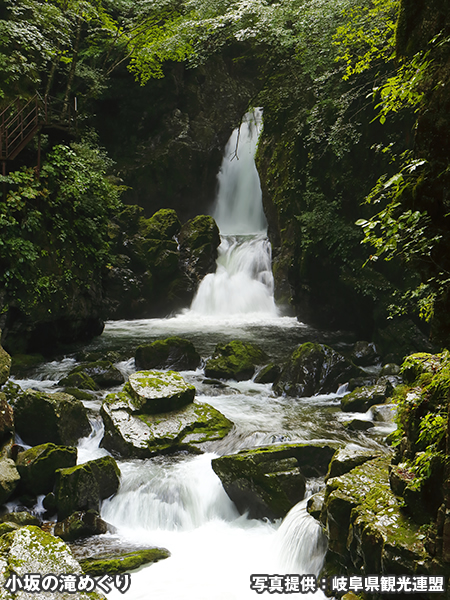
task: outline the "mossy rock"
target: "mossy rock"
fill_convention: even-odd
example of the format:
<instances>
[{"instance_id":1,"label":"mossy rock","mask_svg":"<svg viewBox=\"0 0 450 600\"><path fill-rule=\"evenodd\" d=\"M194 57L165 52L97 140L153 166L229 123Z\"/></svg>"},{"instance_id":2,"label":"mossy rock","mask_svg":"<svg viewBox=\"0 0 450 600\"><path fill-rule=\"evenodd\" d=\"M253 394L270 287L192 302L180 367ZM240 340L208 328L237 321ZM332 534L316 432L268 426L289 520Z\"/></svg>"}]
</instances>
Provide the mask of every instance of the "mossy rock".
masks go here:
<instances>
[{"instance_id":1,"label":"mossy rock","mask_svg":"<svg viewBox=\"0 0 450 600\"><path fill-rule=\"evenodd\" d=\"M337 352L325 345L309 342L299 346L291 355L283 369L279 378L272 388L276 394L298 397L306 397L321 393L336 392L340 384L347 382L351 377L355 377L360 373L359 369Z\"/></svg>"},{"instance_id":2,"label":"mossy rock","mask_svg":"<svg viewBox=\"0 0 450 600\"><path fill-rule=\"evenodd\" d=\"M79 400L95 400L95 396L91 393L84 390L81 390L77 388L69 387L64 387L63 392L70 395Z\"/></svg>"},{"instance_id":3,"label":"mossy rock","mask_svg":"<svg viewBox=\"0 0 450 600\"><path fill-rule=\"evenodd\" d=\"M350 431L366 431L374 427L374 424L370 421L358 419L353 419L349 421L344 421L343 424L346 429Z\"/></svg>"},{"instance_id":4,"label":"mossy rock","mask_svg":"<svg viewBox=\"0 0 450 600\"><path fill-rule=\"evenodd\" d=\"M226 344L217 344L212 358L208 359L205 366L205 373L206 377L211 378L243 380L251 378L254 374L257 366L266 362L268 357L264 351L256 345L239 341L232 341Z\"/></svg>"},{"instance_id":5,"label":"mossy rock","mask_svg":"<svg viewBox=\"0 0 450 600\"><path fill-rule=\"evenodd\" d=\"M60 380L58 383L59 386L66 386L66 390L68 388L88 390L95 391L99 389L99 387L92 378L87 375L84 371L80 370L81 371L72 372L68 375Z\"/></svg>"},{"instance_id":6,"label":"mossy rock","mask_svg":"<svg viewBox=\"0 0 450 600\"><path fill-rule=\"evenodd\" d=\"M93 576L98 576L106 574L110 575L114 575L128 571L134 570L144 565L147 565L158 561L170 557L170 552L162 548L152 548L144 550L137 550L133 552L120 553L120 551L115 554L80 560L80 564L84 572Z\"/></svg>"},{"instance_id":7,"label":"mossy rock","mask_svg":"<svg viewBox=\"0 0 450 600\"><path fill-rule=\"evenodd\" d=\"M0 577L0 585L3 592L2 598L6 600L14 600L12 598L34 596L22 592L12 595L4 589L4 585L9 575L14 571L20 578L29 573L37 573L42 575L51 574L57 575L66 574L82 575L82 569L73 556L68 546L61 539L57 538L35 526L30 525L5 534L0 537L0 561L2 565ZM105 595L95 592L77 592L76 596L77 600L105 600ZM67 600L74 598L74 594L67 592L56 592L51 593L52 600Z\"/></svg>"},{"instance_id":8,"label":"mossy rock","mask_svg":"<svg viewBox=\"0 0 450 600\"><path fill-rule=\"evenodd\" d=\"M36 445L51 442L58 445L74 446L79 438L87 436L91 431L91 426L88 419L86 409L80 401L67 394L58 392L51 394L32 390L28 390L16 398L13 406L16 430L25 442L31 445Z\"/></svg>"},{"instance_id":9,"label":"mossy rock","mask_svg":"<svg viewBox=\"0 0 450 600\"><path fill-rule=\"evenodd\" d=\"M215 271L218 252L217 249L220 244L220 234L216 223L211 216L203 215L198 215L183 225L178 239L180 247L180 257L184 270L194 282L199 283L207 274Z\"/></svg>"},{"instance_id":10,"label":"mossy rock","mask_svg":"<svg viewBox=\"0 0 450 600\"><path fill-rule=\"evenodd\" d=\"M0 522L16 524L19 527L23 527L29 525L34 525L39 526L41 523L40 519L36 516L26 511L19 511L5 514L0 517Z\"/></svg>"},{"instance_id":11,"label":"mossy rock","mask_svg":"<svg viewBox=\"0 0 450 600\"><path fill-rule=\"evenodd\" d=\"M401 504L391 490L389 483L389 469L390 457L380 457L365 462L342 476L328 479L321 519L327 530L330 551L341 558L342 564L347 564L349 569L362 568L364 573L376 573L385 572L395 574L417 572L427 556L418 529L418 525L403 512Z\"/></svg>"},{"instance_id":12,"label":"mossy rock","mask_svg":"<svg viewBox=\"0 0 450 600\"><path fill-rule=\"evenodd\" d=\"M341 410L345 412L366 412L371 406L384 403L388 398L392 396L393 388L388 380L383 383L365 387L357 388L349 394L345 395L341 400Z\"/></svg>"},{"instance_id":13,"label":"mossy rock","mask_svg":"<svg viewBox=\"0 0 450 600\"><path fill-rule=\"evenodd\" d=\"M58 519L63 520L73 513L82 510L91 510L99 511L101 501L116 493L120 483L120 471L114 459L110 455L69 468L56 470L55 494Z\"/></svg>"},{"instance_id":14,"label":"mossy rock","mask_svg":"<svg viewBox=\"0 0 450 600\"><path fill-rule=\"evenodd\" d=\"M99 513L93 510L79 511L73 513L62 521L58 521L55 525L53 534L68 542L94 535L98 535L115 532L115 528L108 524L100 517Z\"/></svg>"},{"instance_id":15,"label":"mossy rock","mask_svg":"<svg viewBox=\"0 0 450 600\"><path fill-rule=\"evenodd\" d=\"M139 223L139 232L144 238L148 238L160 240L169 240L179 232L181 228L181 223L175 210L171 209L162 209L158 211L151 217L147 219L141 217Z\"/></svg>"},{"instance_id":16,"label":"mossy rock","mask_svg":"<svg viewBox=\"0 0 450 600\"><path fill-rule=\"evenodd\" d=\"M4 384L7 380L9 378L11 366L11 356L5 351L0 344L0 386Z\"/></svg>"},{"instance_id":17,"label":"mossy rock","mask_svg":"<svg viewBox=\"0 0 450 600\"><path fill-rule=\"evenodd\" d=\"M376 347L373 342L361 341L357 341L354 346L350 357L352 361L355 365L362 366L367 366L372 365L378 362L380 357Z\"/></svg>"},{"instance_id":18,"label":"mossy rock","mask_svg":"<svg viewBox=\"0 0 450 600\"><path fill-rule=\"evenodd\" d=\"M4 394L6 399L8 403L13 404L16 399L19 395L23 393L22 388L16 383L10 379L1 387L1 393Z\"/></svg>"},{"instance_id":19,"label":"mossy rock","mask_svg":"<svg viewBox=\"0 0 450 600\"><path fill-rule=\"evenodd\" d=\"M127 403L127 408L131 411L140 414L153 414L167 412L180 408L192 402L195 396L195 387L187 383L180 374L174 371L138 371L130 376L127 384L124 386L123 393L116 396L112 395L107 397L107 402L112 402L116 403L118 398L123 403Z\"/></svg>"},{"instance_id":20,"label":"mossy rock","mask_svg":"<svg viewBox=\"0 0 450 600\"><path fill-rule=\"evenodd\" d=\"M248 450L244 450L236 454L223 456L212 460L212 468L221 480L224 488L241 513L248 512L251 518L278 518L286 515L292 506L302 499L305 491L305 476L312 477L323 476L335 451L333 447L308 444L284 444Z\"/></svg>"},{"instance_id":21,"label":"mossy rock","mask_svg":"<svg viewBox=\"0 0 450 600\"><path fill-rule=\"evenodd\" d=\"M368 450L363 450L352 448L347 446L347 447L338 449L332 458L324 481L326 481L331 478L340 476L350 471L357 466L361 465L368 461L378 457L381 453Z\"/></svg>"},{"instance_id":22,"label":"mossy rock","mask_svg":"<svg viewBox=\"0 0 450 600\"><path fill-rule=\"evenodd\" d=\"M59 382L60 385L67 385L75 387L83 387L83 381L87 386L91 385L91 380L99 387L87 387L84 389L90 389L107 388L124 384L124 378L121 372L108 360L101 360L93 362L83 363L71 370L68 376ZM70 377L81 373L79 385L76 379L71 380Z\"/></svg>"},{"instance_id":23,"label":"mossy rock","mask_svg":"<svg viewBox=\"0 0 450 600\"><path fill-rule=\"evenodd\" d=\"M101 413L105 426L105 432L101 445L111 452L124 457L146 458L162 453L169 453L184 450L199 452L199 447L206 442L221 439L227 435L233 424L217 410L207 404L199 403L192 403L182 408L167 413L153 414L133 414L129 407L131 400L126 403L126 395L122 394L117 402L104 402L101 408Z\"/></svg>"},{"instance_id":24,"label":"mossy rock","mask_svg":"<svg viewBox=\"0 0 450 600\"><path fill-rule=\"evenodd\" d=\"M0 505L5 503L10 497L16 489L20 480L20 476L12 459L6 458L0 458Z\"/></svg>"},{"instance_id":25,"label":"mossy rock","mask_svg":"<svg viewBox=\"0 0 450 600\"><path fill-rule=\"evenodd\" d=\"M136 349L135 358L135 365L138 370L159 369L163 368L177 370L194 370L200 365L201 359L193 344L188 340L177 337L170 337L163 340L158 340L150 344L141 345Z\"/></svg>"},{"instance_id":26,"label":"mossy rock","mask_svg":"<svg viewBox=\"0 0 450 600\"><path fill-rule=\"evenodd\" d=\"M41 444L19 453L16 462L16 466L21 478L20 488L23 492L32 494L36 496L40 494L45 494L53 490L56 477L56 469L72 467L76 465L77 457L77 449L73 447L62 446L58 446L52 443Z\"/></svg>"}]
</instances>

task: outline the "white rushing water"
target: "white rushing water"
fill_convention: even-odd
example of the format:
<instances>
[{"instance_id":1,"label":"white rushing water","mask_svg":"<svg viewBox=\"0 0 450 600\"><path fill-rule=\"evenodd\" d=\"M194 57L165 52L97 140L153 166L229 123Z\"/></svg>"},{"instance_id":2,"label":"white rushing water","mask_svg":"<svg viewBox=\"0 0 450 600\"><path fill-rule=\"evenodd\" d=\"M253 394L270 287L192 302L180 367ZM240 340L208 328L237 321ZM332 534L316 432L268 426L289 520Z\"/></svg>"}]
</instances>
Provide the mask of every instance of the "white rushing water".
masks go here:
<instances>
[{"instance_id":1,"label":"white rushing water","mask_svg":"<svg viewBox=\"0 0 450 600\"><path fill-rule=\"evenodd\" d=\"M132 574L132 585L126 600L242 600L259 596L250 586L250 574L318 573L324 554L324 541L320 526L306 512L304 507L294 512L279 530L279 524L250 519L238 513L211 467L211 460L216 454L209 453L196 457L121 462L122 482L119 494L103 504L102 517L117 527L120 535L131 541L165 547L171 551L171 557ZM262 326L273 327L279 332L300 325L279 316L274 302L270 244L266 236L267 225L262 207L259 179L253 160L261 123L261 111L256 111L244 119L240 131L236 130L230 138L218 178L218 194L213 213L222 236L216 272L205 277L189 311L174 319L135 323L137 330L147 327L160 328L167 334L167 330L203 330L237 332L252 324L260 336ZM267 427L268 417L274 429L286 430L282 416L275 417L278 407L267 403L268 387L243 381L234 389L212 397L197 384L201 374L185 373L196 381L198 400L213 404L236 424L232 439L217 445L216 452L223 453L274 441L274 431ZM111 325L116 335L121 326L124 337L131 324L122 322ZM122 597L119 593L111 592L111 599ZM260 398L264 398L266 409L262 408Z\"/></svg>"},{"instance_id":2,"label":"white rushing water","mask_svg":"<svg viewBox=\"0 0 450 600\"><path fill-rule=\"evenodd\" d=\"M260 109L256 109L252 113L248 113L244 118L240 128L234 131L226 147L223 161L218 177L218 191L213 213L221 234L222 241L218 250L219 254L216 272L206 276L200 285L191 307L191 312L204 316L214 316L227 317L235 315L264 315L268 317L277 316L277 311L273 297L273 277L271 267L271 247L266 235L267 225L262 205L262 197L259 179L254 160L254 156L261 127L262 113Z\"/></svg>"}]
</instances>

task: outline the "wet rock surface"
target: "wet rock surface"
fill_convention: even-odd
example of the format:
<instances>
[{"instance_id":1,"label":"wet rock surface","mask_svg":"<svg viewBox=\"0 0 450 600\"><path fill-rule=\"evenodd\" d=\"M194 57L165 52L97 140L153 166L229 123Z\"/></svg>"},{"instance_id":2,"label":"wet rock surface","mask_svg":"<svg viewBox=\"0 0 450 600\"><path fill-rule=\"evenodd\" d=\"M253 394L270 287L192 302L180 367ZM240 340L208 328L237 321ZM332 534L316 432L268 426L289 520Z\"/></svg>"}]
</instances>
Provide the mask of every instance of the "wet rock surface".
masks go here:
<instances>
[{"instance_id":1,"label":"wet rock surface","mask_svg":"<svg viewBox=\"0 0 450 600\"><path fill-rule=\"evenodd\" d=\"M205 373L206 377L210 378L243 380L251 378L254 374L257 366L267 362L267 355L263 350L254 344L237 341L233 341L226 344L220 344L216 345L213 356L207 360L205 367Z\"/></svg>"},{"instance_id":2,"label":"wet rock surface","mask_svg":"<svg viewBox=\"0 0 450 600\"><path fill-rule=\"evenodd\" d=\"M193 344L188 340L177 337L171 337L164 340L157 340L151 344L141 345L136 349L135 358L135 365L138 370L160 369L187 370L194 370L200 365L201 359Z\"/></svg>"}]
</instances>

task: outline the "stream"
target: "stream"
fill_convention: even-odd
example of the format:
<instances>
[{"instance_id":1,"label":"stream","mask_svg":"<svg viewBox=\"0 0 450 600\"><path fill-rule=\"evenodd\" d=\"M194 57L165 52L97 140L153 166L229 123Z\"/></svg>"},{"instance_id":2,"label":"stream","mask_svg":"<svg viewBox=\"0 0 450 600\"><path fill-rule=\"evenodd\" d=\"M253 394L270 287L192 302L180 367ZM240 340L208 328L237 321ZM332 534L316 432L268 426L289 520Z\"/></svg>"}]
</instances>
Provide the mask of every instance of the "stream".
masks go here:
<instances>
[{"instance_id":1,"label":"stream","mask_svg":"<svg viewBox=\"0 0 450 600\"><path fill-rule=\"evenodd\" d=\"M116 496L103 502L101 517L117 528L117 534L107 534L121 543L165 547L171 552L170 558L132 572L130 589L124 596L116 590L107 595L110 600L124 597L128 600L242 600L260 597L250 586L250 574L318 574L326 551L326 540L319 525L306 511L306 500L295 506L283 521L272 522L252 519L238 513L211 467L211 458L262 445L290 442L326 443L331 441L362 448L380 448L391 426L380 423L366 433L347 432L342 423L353 415L340 412L340 400L345 388L331 394L299 399L274 396L270 384L258 384L251 380L238 382L228 381L224 387L214 387L205 382L202 369L180 373L197 388L196 401L210 404L233 422L235 426L224 440L209 442L203 455L161 456L145 460L117 460L121 473L121 486ZM219 176L218 196L213 211L222 236L216 273L205 277L190 308L171 318L108 322L102 335L83 348L82 352L117 352L121 357L115 363L125 376L135 371L134 350L138 345L174 335L190 339L204 359L210 356L216 344L236 339L256 343L276 361L284 360L297 345L306 341L319 341L344 350L355 341L348 334L317 331L292 317L280 314L274 302L270 244L266 236L267 225L262 208L259 181L253 159L262 115L256 110L233 134L228 144ZM79 349L72 354L40 366L25 379L15 379L23 388L33 387L47 391L59 391L56 382L76 365ZM93 428L92 435L79 441L78 456L79 464L108 453L99 446L104 430L98 413L102 397L112 390L107 390L94 400L84 402L89 411ZM307 496L321 489L323 481L314 479L307 482Z\"/></svg>"}]
</instances>

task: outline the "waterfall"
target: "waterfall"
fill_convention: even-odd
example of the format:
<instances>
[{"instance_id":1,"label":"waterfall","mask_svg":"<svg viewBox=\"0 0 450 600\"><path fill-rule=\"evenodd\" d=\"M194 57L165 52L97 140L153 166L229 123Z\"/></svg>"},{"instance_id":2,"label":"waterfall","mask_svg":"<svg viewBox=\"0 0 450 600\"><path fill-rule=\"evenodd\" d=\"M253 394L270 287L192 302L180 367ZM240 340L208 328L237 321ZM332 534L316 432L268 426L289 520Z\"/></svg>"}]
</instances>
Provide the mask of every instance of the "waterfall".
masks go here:
<instances>
[{"instance_id":1,"label":"waterfall","mask_svg":"<svg viewBox=\"0 0 450 600\"><path fill-rule=\"evenodd\" d=\"M243 315L258 313L275 316L277 312L273 297L273 278L271 268L271 247L266 235L267 225L262 205L262 196L259 178L254 159L258 138L261 130L262 114L261 109L256 109L244 117L242 124L232 134L226 146L223 161L218 177L218 191L213 211L213 215L218 225L222 240L218 250L217 268L215 273L207 275L201 283L191 306L192 312L203 315L216 316Z\"/></svg>"}]
</instances>

